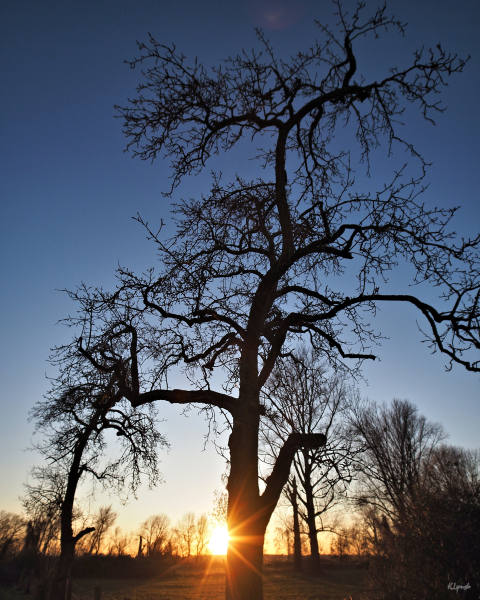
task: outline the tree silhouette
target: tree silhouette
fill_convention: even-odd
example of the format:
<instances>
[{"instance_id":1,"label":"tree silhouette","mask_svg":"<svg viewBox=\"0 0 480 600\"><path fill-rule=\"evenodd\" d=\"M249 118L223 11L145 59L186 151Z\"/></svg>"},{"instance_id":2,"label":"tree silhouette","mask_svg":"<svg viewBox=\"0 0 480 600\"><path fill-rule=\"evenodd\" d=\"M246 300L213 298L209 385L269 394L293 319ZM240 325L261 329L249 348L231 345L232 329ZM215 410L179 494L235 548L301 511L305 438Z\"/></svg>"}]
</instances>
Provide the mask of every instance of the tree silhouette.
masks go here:
<instances>
[{"instance_id":1,"label":"tree silhouette","mask_svg":"<svg viewBox=\"0 0 480 600\"><path fill-rule=\"evenodd\" d=\"M352 433L360 438L363 450L359 464L363 475L359 502L373 506L382 515L395 522L401 520L408 507L412 502L423 477L422 469L424 462L430 461L430 456L445 436L441 425L428 422L424 416L419 414L417 408L408 401L394 399L390 406L377 407L374 403L357 407L352 416Z\"/></svg>"},{"instance_id":2,"label":"tree silhouette","mask_svg":"<svg viewBox=\"0 0 480 600\"><path fill-rule=\"evenodd\" d=\"M158 515L153 515L144 522L141 527L141 538L145 543L145 556L159 556L165 554L169 551L169 546L171 543L170 521L167 515L163 514Z\"/></svg>"},{"instance_id":3,"label":"tree silhouette","mask_svg":"<svg viewBox=\"0 0 480 600\"><path fill-rule=\"evenodd\" d=\"M422 320L428 342L452 362L478 372L480 363L473 352L479 349L479 292L478 247L480 238L457 241L448 224L457 210L425 206L419 199L426 166L419 153L403 135L399 119L406 106L416 106L425 119L432 120L442 109L437 96L449 76L463 70L466 61L440 47L417 52L408 65L393 69L380 78L368 81L354 47L361 38L404 27L382 8L365 18L362 4L349 16L336 1L338 34L319 24L320 41L286 61L276 57L271 46L259 32L260 51L245 52L210 70L150 37L130 66L144 66L136 97L118 109L131 152L143 159L170 158L172 167L172 193L185 176L195 176L214 155L250 145L262 171L261 179L240 174L229 184L215 174L210 192L202 198L180 201L173 209L178 229L170 239L141 219L161 258L161 267L140 275L120 268L118 289L109 295L102 290L81 290L76 294L94 320L87 319L79 348L93 365L101 365L106 344L104 323L116 323L118 308L128 306L135 319L114 335L125 338L118 387L134 407L161 400L181 405L195 403L223 412L232 429L229 437L228 522L231 538L227 554L227 600L262 599L262 564L264 531L288 477L293 457L299 448L317 448L325 442L323 434L290 434L261 492L258 470L259 425L265 410L259 395L279 357L289 353L302 339L333 364L376 358L372 348L379 336L370 323L379 304L398 303L413 305ZM394 166L392 177L369 194L356 185L355 174L368 169L382 144L388 153L407 150L416 169ZM419 295L394 290L392 272L402 261L412 267ZM184 389L170 389L167 378L183 368L191 383ZM436 288L441 298L437 308L421 296L425 289ZM349 146L355 142L358 152L339 149L340 140ZM217 391L216 374L223 376L223 391Z\"/></svg>"},{"instance_id":4,"label":"tree silhouette","mask_svg":"<svg viewBox=\"0 0 480 600\"><path fill-rule=\"evenodd\" d=\"M449 582L461 581L470 582L472 598L478 589L475 576L479 568L479 543L476 534L480 520L480 465L478 453L440 444L444 433L440 426L427 421L410 402L395 400L390 405L379 408L374 405L364 407L354 415L353 425L363 439L364 451L360 464L363 476L357 499L369 524L364 531L365 546L371 551L371 580L379 598L448 598L451 591L448 587Z\"/></svg>"},{"instance_id":5,"label":"tree silhouette","mask_svg":"<svg viewBox=\"0 0 480 600\"><path fill-rule=\"evenodd\" d=\"M118 371L121 367L114 336L109 335L109 348L104 347L102 362L94 366L81 352L78 342L56 348L52 353L51 360L59 369L58 376L51 381L51 388L45 398L37 402L30 412L42 441L36 445L46 463L33 469L33 482L28 485L24 503L29 512L40 510L40 516L53 515L60 523L60 553L50 587L49 596L50 600L69 600L69 582L77 543L93 531L89 551L99 553L102 536L110 517L114 514L109 507L101 509L94 526L85 527L74 533L73 526L75 498L80 481L88 477L107 486L123 490L128 482L132 491L137 488L142 473L148 476L151 484L158 481L157 446L166 442L156 429L154 412L135 409L126 401L118 387ZM119 447L110 459L105 459L106 440L104 435L108 431L115 433L119 441ZM108 353L116 360L106 361Z\"/></svg>"},{"instance_id":6,"label":"tree silhouette","mask_svg":"<svg viewBox=\"0 0 480 600\"><path fill-rule=\"evenodd\" d=\"M301 348L296 354L280 360L265 387L264 393L268 400L269 408L263 430L262 440L265 448L267 463L275 460L282 445L292 432L305 433L323 432L328 439L324 447L311 449L302 447L296 454L293 461L293 475L285 489L285 493L293 508L298 504L297 511L307 529L310 548L310 565L313 571L318 570L320 557L317 534L328 529L325 519L335 505L344 498L347 485L352 481L357 443L348 428L347 412L358 402L357 396L347 385L344 373L328 373L327 366Z\"/></svg>"},{"instance_id":7,"label":"tree silhouette","mask_svg":"<svg viewBox=\"0 0 480 600\"><path fill-rule=\"evenodd\" d=\"M1 510L0 511L0 560L2 560L11 552L18 550L23 532L25 528L25 522L23 518L16 514Z\"/></svg>"}]
</instances>

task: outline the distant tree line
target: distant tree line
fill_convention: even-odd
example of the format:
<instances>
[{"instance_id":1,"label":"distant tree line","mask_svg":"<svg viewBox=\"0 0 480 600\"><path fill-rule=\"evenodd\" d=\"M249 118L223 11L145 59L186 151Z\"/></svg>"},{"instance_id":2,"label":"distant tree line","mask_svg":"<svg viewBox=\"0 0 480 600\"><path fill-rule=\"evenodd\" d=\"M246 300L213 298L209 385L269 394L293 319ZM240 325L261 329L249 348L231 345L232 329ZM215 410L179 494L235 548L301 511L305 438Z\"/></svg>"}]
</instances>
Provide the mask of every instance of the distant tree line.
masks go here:
<instances>
[{"instance_id":1,"label":"distant tree line","mask_svg":"<svg viewBox=\"0 0 480 600\"><path fill-rule=\"evenodd\" d=\"M194 557L209 554L208 545L212 524L207 514L196 515L192 512L188 512L173 525L166 514L153 515L144 521L136 531L126 533L120 526L114 527L118 515L113 511L111 506L100 506L96 513L87 517L80 510L76 510L74 523L84 524L88 520L92 525L91 531L76 545L76 553L80 556L96 556L100 555L146 557L169 555L179 557ZM0 560L8 559L20 554L26 546L40 556L58 556L60 551L60 522L58 515L42 514L38 511L32 512L27 508L25 516L0 510Z\"/></svg>"}]
</instances>

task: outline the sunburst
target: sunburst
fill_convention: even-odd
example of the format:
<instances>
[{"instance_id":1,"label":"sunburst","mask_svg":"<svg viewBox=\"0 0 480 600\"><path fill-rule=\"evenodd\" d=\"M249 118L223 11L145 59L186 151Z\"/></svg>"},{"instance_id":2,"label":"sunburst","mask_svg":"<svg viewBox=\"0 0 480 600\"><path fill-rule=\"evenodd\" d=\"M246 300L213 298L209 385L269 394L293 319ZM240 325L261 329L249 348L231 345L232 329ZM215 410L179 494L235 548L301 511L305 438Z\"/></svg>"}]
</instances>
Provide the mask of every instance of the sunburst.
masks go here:
<instances>
[{"instance_id":1,"label":"sunburst","mask_svg":"<svg viewBox=\"0 0 480 600\"><path fill-rule=\"evenodd\" d=\"M227 551L229 538L228 530L226 526L217 526L213 529L208 546L210 552L214 555L225 555Z\"/></svg>"}]
</instances>

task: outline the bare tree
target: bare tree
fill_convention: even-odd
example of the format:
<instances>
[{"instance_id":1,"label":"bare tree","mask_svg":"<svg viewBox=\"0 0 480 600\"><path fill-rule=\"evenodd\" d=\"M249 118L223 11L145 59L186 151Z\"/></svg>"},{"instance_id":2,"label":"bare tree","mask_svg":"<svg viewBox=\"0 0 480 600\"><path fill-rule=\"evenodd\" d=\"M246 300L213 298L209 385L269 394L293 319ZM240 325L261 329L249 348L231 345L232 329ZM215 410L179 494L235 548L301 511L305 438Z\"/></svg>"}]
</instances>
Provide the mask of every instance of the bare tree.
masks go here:
<instances>
[{"instance_id":1,"label":"bare tree","mask_svg":"<svg viewBox=\"0 0 480 600\"><path fill-rule=\"evenodd\" d=\"M206 514L202 514L196 519L195 528L195 556L200 556L206 554L207 545L209 537L209 525L208 518Z\"/></svg>"},{"instance_id":2,"label":"bare tree","mask_svg":"<svg viewBox=\"0 0 480 600\"><path fill-rule=\"evenodd\" d=\"M97 555L102 551L108 531L112 528L117 518L117 514L113 511L111 506L99 507L98 513L95 516L93 522L94 526L92 535L90 537L90 543L86 554L92 554Z\"/></svg>"},{"instance_id":3,"label":"bare tree","mask_svg":"<svg viewBox=\"0 0 480 600\"><path fill-rule=\"evenodd\" d=\"M434 449L424 462L424 478L427 486L433 494L438 494L454 492L462 495L480 498L480 450L471 451L456 447L442 444Z\"/></svg>"},{"instance_id":4,"label":"bare tree","mask_svg":"<svg viewBox=\"0 0 480 600\"><path fill-rule=\"evenodd\" d=\"M158 479L156 445L166 443L155 427L154 412L133 409L118 388L118 371L122 366L121 361L94 365L82 355L77 342L54 349L51 360L59 369L46 398L36 403L31 413L42 441L36 444L47 464L33 470L34 481L27 486L26 502L34 511L41 507L44 514L57 515L60 528L60 554L50 590L51 600L65 600L76 544L85 536L93 532L96 527L86 526L74 534L73 525L75 496L81 479L89 476L95 481L124 490L128 482L133 491L139 483L142 470L154 484ZM105 431L113 431L119 441L113 460L105 460ZM110 352L110 357L115 356L116 338L112 334L104 353ZM100 532L97 528L90 547L98 552L100 545L96 541Z\"/></svg>"},{"instance_id":5,"label":"bare tree","mask_svg":"<svg viewBox=\"0 0 480 600\"><path fill-rule=\"evenodd\" d=\"M478 536L478 530L480 526L480 452L443 445L434 450L424 465L424 476L414 504L408 515L408 519L401 530L402 536L396 536L396 549L403 560L396 565L398 572L403 568L406 577L414 576L410 581L411 586L417 586L419 590L419 598L441 597L448 582L469 582L471 598L480 594L480 585L477 575L480 571L480 542ZM421 577L415 567L425 555L426 559L422 565Z\"/></svg>"},{"instance_id":6,"label":"bare tree","mask_svg":"<svg viewBox=\"0 0 480 600\"><path fill-rule=\"evenodd\" d=\"M439 426L429 423L409 402L396 400L388 407L379 408L372 406L363 409L357 415L355 424L365 441L365 452L361 463L365 477L359 498L365 519L363 546L373 554L371 578L376 588L375 597L406 600L412 596L424 600L431 598L449 598L448 583L461 580L471 582L473 596L478 590L475 575L480 567L480 547L476 533L480 519L480 465L478 454L441 445L442 431ZM351 540L351 536L344 535L345 540Z\"/></svg>"},{"instance_id":7,"label":"bare tree","mask_svg":"<svg viewBox=\"0 0 480 600\"><path fill-rule=\"evenodd\" d=\"M224 490L220 489L216 489L214 492L213 508L210 515L217 524L223 526L227 526L228 493Z\"/></svg>"},{"instance_id":8,"label":"bare tree","mask_svg":"<svg viewBox=\"0 0 480 600\"><path fill-rule=\"evenodd\" d=\"M170 521L167 515L163 514L150 516L142 525L140 532L145 545L145 552L147 556L164 555L168 550L171 538Z\"/></svg>"},{"instance_id":9,"label":"bare tree","mask_svg":"<svg viewBox=\"0 0 480 600\"><path fill-rule=\"evenodd\" d=\"M276 550L279 554L285 554L289 557L294 551L294 528L293 519L291 515L280 514L278 517L278 523L275 529L274 541Z\"/></svg>"},{"instance_id":10,"label":"bare tree","mask_svg":"<svg viewBox=\"0 0 480 600\"><path fill-rule=\"evenodd\" d=\"M20 515L2 510L0 512L0 560L4 559L9 554L17 552L20 548L21 541L24 535L25 525L25 520Z\"/></svg>"},{"instance_id":11,"label":"bare tree","mask_svg":"<svg viewBox=\"0 0 480 600\"><path fill-rule=\"evenodd\" d=\"M347 486L351 482L357 448L354 436L348 431L346 413L356 401L356 394L347 386L345 374L329 372L327 366L304 350L279 362L265 388L265 394L268 398L269 408L263 431L268 461L275 458L289 435L295 432L307 434L323 431L328 439L326 445L315 449L301 448L293 458L293 475L284 491L293 507L298 503L298 513L307 528L310 546L311 568L317 570L319 563L318 533L329 529L325 519L336 504L344 499Z\"/></svg>"},{"instance_id":12,"label":"bare tree","mask_svg":"<svg viewBox=\"0 0 480 600\"><path fill-rule=\"evenodd\" d=\"M432 454L445 436L442 426L428 422L426 418L419 414L415 406L408 401L395 399L389 406L378 407L372 402L354 411L352 425L354 434L359 436L364 441L364 449L361 462L361 468L364 476L362 481L363 487L358 499L361 504L367 504L374 507L383 515L394 522L401 520L406 513L409 505L414 501L422 482L424 464L429 461Z\"/></svg>"},{"instance_id":13,"label":"bare tree","mask_svg":"<svg viewBox=\"0 0 480 600\"><path fill-rule=\"evenodd\" d=\"M129 549L131 545L131 536L124 532L121 528L117 526L114 531L109 540L109 554L119 556L125 556L129 553Z\"/></svg>"},{"instance_id":14,"label":"bare tree","mask_svg":"<svg viewBox=\"0 0 480 600\"><path fill-rule=\"evenodd\" d=\"M333 364L375 358L372 346L380 337L370 324L378 305L396 303L412 305L424 324L426 339L451 362L476 372L480 369L478 358L472 351L479 349L479 297L478 238L457 240L448 226L457 209L439 209L426 206L418 199L424 185L425 162L403 133L398 117L411 104L430 122L442 109L437 96L450 75L462 71L466 61L438 47L416 53L406 66L395 67L372 81L365 72L357 48L361 38L393 30L403 31L403 23L389 16L384 7L366 17L363 3L350 15L334 2L338 24L337 34L319 24L320 41L286 61L276 57L272 47L259 32L260 51L244 52L211 71L150 37L130 66L145 65L137 96L118 110L131 151L141 158L149 160L164 156L172 160L172 191L184 176L195 175L214 155L253 142L252 153L263 168L261 180L240 174L229 184L216 174L208 195L176 204L177 231L169 241L156 228L144 223L161 256L162 268L140 275L120 268L118 289L108 296L102 291L81 290L76 297L103 323L114 320L119 307L129 306L137 319L130 327L119 373L119 388L135 407L160 400L181 405L195 403L224 412L231 429L229 441L228 520L231 537L227 558L227 599L243 600L262 599L262 560L265 529L289 475L291 462L299 448L315 449L325 442L323 434L292 434L285 442L262 492L259 487L258 466L259 429L263 411L260 395L279 357L291 351L302 337ZM414 168L392 165L393 176L370 193L356 185L355 171L368 168L383 143L387 152L410 150ZM102 363L105 345L103 325L86 326L79 345L93 365ZM396 266L405 261L413 268L418 296L387 285ZM170 389L167 376L184 366L191 383L184 389ZM422 297L423 292L434 287L442 297L437 307ZM344 136L352 134L345 143L358 151L339 150L339 131ZM219 370L225 378L222 391L215 389Z\"/></svg>"},{"instance_id":15,"label":"bare tree","mask_svg":"<svg viewBox=\"0 0 480 600\"><path fill-rule=\"evenodd\" d=\"M174 529L174 534L176 545L176 550L179 555L186 557L194 556L198 557L206 553L209 533L209 526L207 514L203 514L198 517L192 512L188 512L179 520Z\"/></svg>"},{"instance_id":16,"label":"bare tree","mask_svg":"<svg viewBox=\"0 0 480 600\"><path fill-rule=\"evenodd\" d=\"M181 556L188 557L192 556L194 548L195 541L196 527L195 516L193 512L187 513L180 519L175 528L175 535L177 542L177 551Z\"/></svg>"},{"instance_id":17,"label":"bare tree","mask_svg":"<svg viewBox=\"0 0 480 600\"><path fill-rule=\"evenodd\" d=\"M26 485L26 492L22 498L22 502L27 520L27 528L30 534L29 546L39 555L45 555L55 550L60 535L61 509L61 499L65 486L65 473L50 465L46 465L42 467L34 467L32 470L33 482Z\"/></svg>"}]
</instances>

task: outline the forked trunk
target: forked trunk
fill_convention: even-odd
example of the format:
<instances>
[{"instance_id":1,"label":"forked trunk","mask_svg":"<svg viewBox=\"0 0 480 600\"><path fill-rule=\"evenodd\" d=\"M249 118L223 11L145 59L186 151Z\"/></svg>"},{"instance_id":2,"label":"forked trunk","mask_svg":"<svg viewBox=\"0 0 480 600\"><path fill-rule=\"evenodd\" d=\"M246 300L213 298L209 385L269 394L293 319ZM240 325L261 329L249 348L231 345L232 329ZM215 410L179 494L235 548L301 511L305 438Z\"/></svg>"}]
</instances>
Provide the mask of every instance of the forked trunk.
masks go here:
<instances>
[{"instance_id":1,"label":"forked trunk","mask_svg":"<svg viewBox=\"0 0 480 600\"><path fill-rule=\"evenodd\" d=\"M256 411L254 402L244 403L247 408L236 412L233 419L232 432L229 439L230 459L230 472L228 482L228 525L230 540L227 555L226 600L263 600L263 546L266 527L288 477L294 455L301 447L316 448L325 445L325 435L291 433L280 450L271 473L266 480L264 493L259 495L258 478L258 449L259 413L257 396Z\"/></svg>"}]
</instances>

